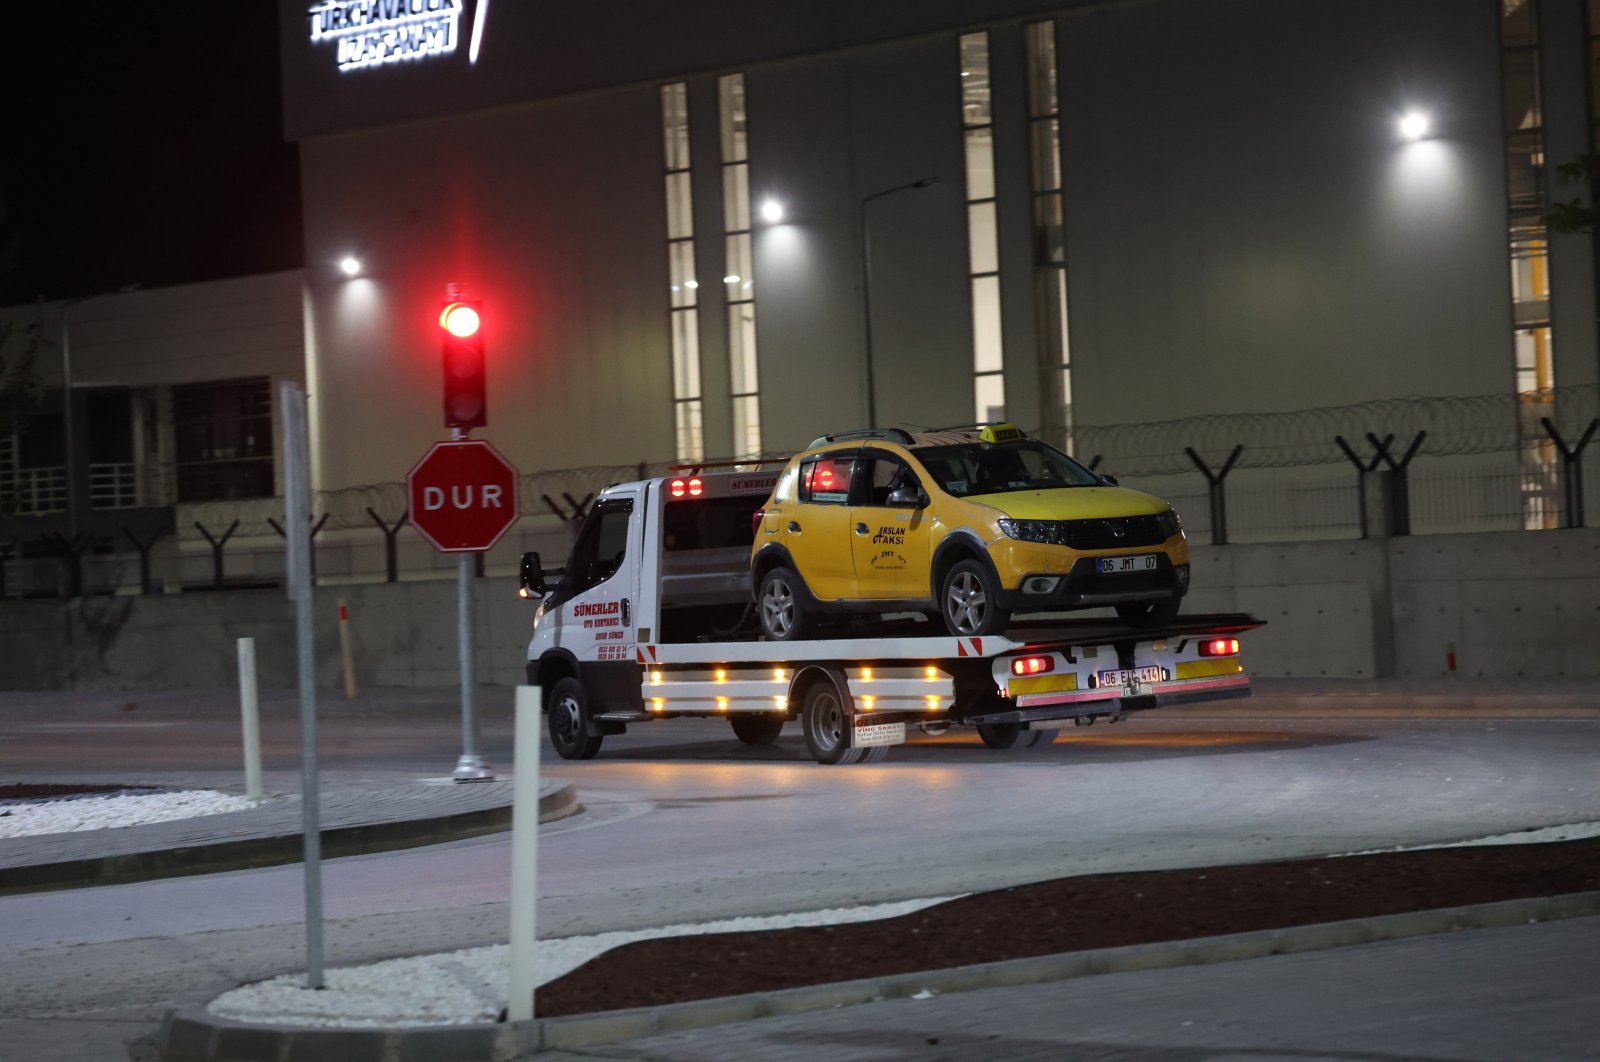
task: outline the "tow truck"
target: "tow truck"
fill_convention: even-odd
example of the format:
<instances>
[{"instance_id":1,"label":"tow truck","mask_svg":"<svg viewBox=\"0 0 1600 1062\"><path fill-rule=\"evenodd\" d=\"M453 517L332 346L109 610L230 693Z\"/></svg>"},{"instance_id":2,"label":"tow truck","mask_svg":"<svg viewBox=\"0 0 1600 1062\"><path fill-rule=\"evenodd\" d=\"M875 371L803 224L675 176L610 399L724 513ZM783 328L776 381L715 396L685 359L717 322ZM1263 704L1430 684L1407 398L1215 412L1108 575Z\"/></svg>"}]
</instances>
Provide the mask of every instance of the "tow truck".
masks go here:
<instances>
[{"instance_id":1,"label":"tow truck","mask_svg":"<svg viewBox=\"0 0 1600 1062\"><path fill-rule=\"evenodd\" d=\"M814 641L761 641L749 571L755 519L778 477L772 470L711 471L702 465L677 474L610 486L597 495L563 567L546 571L537 552L521 556L520 595L538 602L526 663L528 683L542 687L550 739L559 755L572 761L594 757L606 737L624 734L630 724L683 717L724 717L744 745L771 745L789 721L799 719L808 751L819 764L876 763L907 738L908 725L935 733L953 726L973 727L992 749L1045 744L1064 727L1114 721L1165 705L1248 696L1250 682L1240 658L1240 635L1263 624L1246 614L1187 615L1156 628L1134 628L1114 619L1037 620L1015 624L1000 635L954 637L937 621L918 616L851 620Z\"/></svg>"}]
</instances>

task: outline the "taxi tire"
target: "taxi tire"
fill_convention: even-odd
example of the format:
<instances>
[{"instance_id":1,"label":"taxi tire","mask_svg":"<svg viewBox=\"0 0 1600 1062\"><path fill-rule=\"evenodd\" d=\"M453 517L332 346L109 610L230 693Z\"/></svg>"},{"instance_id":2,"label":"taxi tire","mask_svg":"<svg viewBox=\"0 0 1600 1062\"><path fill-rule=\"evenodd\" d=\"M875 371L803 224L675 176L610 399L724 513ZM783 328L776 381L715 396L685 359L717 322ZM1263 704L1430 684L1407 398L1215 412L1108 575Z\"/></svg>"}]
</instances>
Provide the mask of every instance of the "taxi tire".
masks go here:
<instances>
[{"instance_id":1,"label":"taxi tire","mask_svg":"<svg viewBox=\"0 0 1600 1062\"><path fill-rule=\"evenodd\" d=\"M1154 601L1123 602L1115 605L1115 609L1119 618L1125 623L1134 627L1151 627L1164 625L1175 621L1180 609L1182 599L1176 596Z\"/></svg>"},{"instance_id":2,"label":"taxi tire","mask_svg":"<svg viewBox=\"0 0 1600 1062\"><path fill-rule=\"evenodd\" d=\"M763 576L757 595L757 613L763 636L769 641L792 641L809 637L815 623L806 606L806 589L798 574L788 567L781 565L771 569ZM770 625L786 613L789 618L788 626L777 631Z\"/></svg>"},{"instance_id":3,"label":"taxi tire","mask_svg":"<svg viewBox=\"0 0 1600 1062\"><path fill-rule=\"evenodd\" d=\"M774 744L781 733L785 720L782 715L762 714L730 715L729 721L736 737L745 746L762 746Z\"/></svg>"},{"instance_id":4,"label":"taxi tire","mask_svg":"<svg viewBox=\"0 0 1600 1062\"><path fill-rule=\"evenodd\" d=\"M592 759L598 752L604 740L602 735L588 733L586 695L581 682L577 678L569 676L559 680L552 689L547 704L547 727L552 744L563 759L572 760Z\"/></svg>"},{"instance_id":5,"label":"taxi tire","mask_svg":"<svg viewBox=\"0 0 1600 1062\"><path fill-rule=\"evenodd\" d=\"M1000 590L998 580L987 565L973 558L956 562L940 581L939 603L943 620L950 633L959 637L1002 634L1011 620L1011 611L1001 605L999 600ZM966 626L972 629L963 629L962 623L953 616L953 595L959 595L969 601L974 594L981 597L980 610L974 619L969 610Z\"/></svg>"},{"instance_id":6,"label":"taxi tire","mask_svg":"<svg viewBox=\"0 0 1600 1062\"><path fill-rule=\"evenodd\" d=\"M827 765L842 765L856 762L862 758L864 750L850 746L848 729L852 721L838 692L831 681L815 681L808 688L804 698L801 714L802 727L808 750L815 761Z\"/></svg>"}]
</instances>

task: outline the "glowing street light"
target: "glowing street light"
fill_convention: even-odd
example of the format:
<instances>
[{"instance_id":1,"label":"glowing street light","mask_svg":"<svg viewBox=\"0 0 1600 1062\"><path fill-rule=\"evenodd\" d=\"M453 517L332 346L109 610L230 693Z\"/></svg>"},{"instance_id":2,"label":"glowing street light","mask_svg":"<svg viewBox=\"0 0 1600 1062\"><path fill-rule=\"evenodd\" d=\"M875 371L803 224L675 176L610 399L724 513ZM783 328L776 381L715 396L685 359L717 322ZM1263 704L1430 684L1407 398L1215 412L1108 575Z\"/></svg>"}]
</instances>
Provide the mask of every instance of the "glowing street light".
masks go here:
<instances>
[{"instance_id":1,"label":"glowing street light","mask_svg":"<svg viewBox=\"0 0 1600 1062\"><path fill-rule=\"evenodd\" d=\"M352 255L345 255L338 263L340 269L343 274L348 277L354 277L359 275L362 270L362 264L360 260Z\"/></svg>"},{"instance_id":2,"label":"glowing street light","mask_svg":"<svg viewBox=\"0 0 1600 1062\"><path fill-rule=\"evenodd\" d=\"M780 222L784 216L784 209L782 204L774 199L768 199L761 205L761 215L764 220L770 223Z\"/></svg>"},{"instance_id":3,"label":"glowing street light","mask_svg":"<svg viewBox=\"0 0 1600 1062\"><path fill-rule=\"evenodd\" d=\"M1401 136L1405 139L1411 141L1419 140L1427 136L1430 130L1431 123L1427 114L1419 111L1411 111L1402 116L1398 123L1398 129Z\"/></svg>"}]
</instances>

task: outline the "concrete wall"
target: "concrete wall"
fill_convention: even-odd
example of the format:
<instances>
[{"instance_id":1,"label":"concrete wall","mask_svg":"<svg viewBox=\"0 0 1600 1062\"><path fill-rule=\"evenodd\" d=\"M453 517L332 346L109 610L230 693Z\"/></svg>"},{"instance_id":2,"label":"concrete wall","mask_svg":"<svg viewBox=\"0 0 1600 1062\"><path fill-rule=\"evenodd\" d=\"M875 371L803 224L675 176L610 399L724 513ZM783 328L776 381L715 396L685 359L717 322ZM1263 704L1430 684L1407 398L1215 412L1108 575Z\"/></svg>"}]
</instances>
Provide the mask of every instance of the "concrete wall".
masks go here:
<instances>
[{"instance_id":1,"label":"concrete wall","mask_svg":"<svg viewBox=\"0 0 1600 1062\"><path fill-rule=\"evenodd\" d=\"M1268 624L1247 639L1247 662L1256 675L1322 678L1429 677L1447 674L1447 654L1454 650L1459 674L1470 678L1600 677L1600 529L1416 537L1389 540L1195 547L1195 584L1186 611L1250 611ZM263 590L124 598L6 602L0 609L0 689L223 687L234 684L234 639L255 636L262 684L285 687L294 685L292 611L280 592ZM358 681L363 686L449 686L457 680L454 582L441 581L322 588L317 591L318 676L324 689L340 683L336 599L349 601ZM519 683L534 609L515 597L513 578L499 576L476 583L477 668L485 684Z\"/></svg>"}]
</instances>

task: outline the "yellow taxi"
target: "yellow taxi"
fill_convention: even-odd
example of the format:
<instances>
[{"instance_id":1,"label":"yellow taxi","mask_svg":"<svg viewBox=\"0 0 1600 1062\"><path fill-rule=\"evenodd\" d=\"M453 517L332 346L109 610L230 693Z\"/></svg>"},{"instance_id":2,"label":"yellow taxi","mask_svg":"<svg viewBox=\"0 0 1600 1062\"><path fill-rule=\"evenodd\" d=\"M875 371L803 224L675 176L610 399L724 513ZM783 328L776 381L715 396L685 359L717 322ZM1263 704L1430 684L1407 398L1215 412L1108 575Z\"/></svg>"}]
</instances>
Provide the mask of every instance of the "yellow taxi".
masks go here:
<instances>
[{"instance_id":1,"label":"yellow taxi","mask_svg":"<svg viewBox=\"0 0 1600 1062\"><path fill-rule=\"evenodd\" d=\"M1188 547L1177 515L1165 501L1096 474L1049 445L1003 422L913 433L897 429L874 429L823 436L789 461L756 521L751 577L762 631L769 641L809 637L822 613L937 612L953 635L1000 634L1014 614L1113 606L1124 621L1146 627L1174 619L1189 582Z\"/></svg>"}]
</instances>

